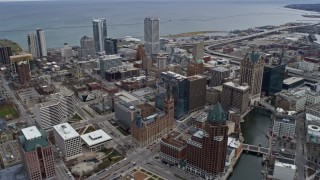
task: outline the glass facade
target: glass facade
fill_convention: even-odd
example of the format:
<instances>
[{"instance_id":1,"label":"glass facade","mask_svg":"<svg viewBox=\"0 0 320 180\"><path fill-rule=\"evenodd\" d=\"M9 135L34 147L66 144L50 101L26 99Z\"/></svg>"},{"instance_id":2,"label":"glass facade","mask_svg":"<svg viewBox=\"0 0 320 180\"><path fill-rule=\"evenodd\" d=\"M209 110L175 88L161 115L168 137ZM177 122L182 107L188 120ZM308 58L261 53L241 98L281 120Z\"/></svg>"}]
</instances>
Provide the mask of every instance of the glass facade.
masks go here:
<instances>
[{"instance_id":1,"label":"glass facade","mask_svg":"<svg viewBox=\"0 0 320 180\"><path fill-rule=\"evenodd\" d=\"M285 65L280 65L276 66L265 66L264 69L263 80L262 87L262 91L266 93L264 94L268 96L274 94L281 91L282 89L284 78L285 69Z\"/></svg>"}]
</instances>

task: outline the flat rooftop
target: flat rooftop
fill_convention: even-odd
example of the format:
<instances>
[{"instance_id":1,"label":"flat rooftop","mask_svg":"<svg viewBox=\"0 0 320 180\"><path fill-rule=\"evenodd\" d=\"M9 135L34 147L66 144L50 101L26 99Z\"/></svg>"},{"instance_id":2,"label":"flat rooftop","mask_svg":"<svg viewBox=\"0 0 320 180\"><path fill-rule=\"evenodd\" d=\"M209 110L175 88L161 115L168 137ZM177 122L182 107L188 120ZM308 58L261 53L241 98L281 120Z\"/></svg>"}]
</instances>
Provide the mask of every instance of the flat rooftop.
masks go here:
<instances>
[{"instance_id":1,"label":"flat rooftop","mask_svg":"<svg viewBox=\"0 0 320 180\"><path fill-rule=\"evenodd\" d=\"M247 90L251 87L247 86L245 86L239 85L233 82L227 82L222 85L225 85L236 88L242 90Z\"/></svg>"},{"instance_id":2,"label":"flat rooftop","mask_svg":"<svg viewBox=\"0 0 320 180\"><path fill-rule=\"evenodd\" d=\"M115 92L115 97L117 97L123 101L129 103L127 102L138 101L138 98L135 97L129 93L124 91L116 93Z\"/></svg>"},{"instance_id":3,"label":"flat rooftop","mask_svg":"<svg viewBox=\"0 0 320 180\"><path fill-rule=\"evenodd\" d=\"M295 118L287 116L276 116L275 121L285 123L291 124L295 124Z\"/></svg>"},{"instance_id":4,"label":"flat rooftop","mask_svg":"<svg viewBox=\"0 0 320 180\"><path fill-rule=\"evenodd\" d=\"M69 123L62 123L64 124L60 124L53 126L54 130L65 140L66 140L77 137L78 136L80 135L74 130Z\"/></svg>"},{"instance_id":5,"label":"flat rooftop","mask_svg":"<svg viewBox=\"0 0 320 180\"><path fill-rule=\"evenodd\" d=\"M28 141L31 140L36 139L42 136L39 130L36 126L32 126L27 128L21 129L21 130L27 141L28 139Z\"/></svg>"},{"instance_id":6,"label":"flat rooftop","mask_svg":"<svg viewBox=\"0 0 320 180\"><path fill-rule=\"evenodd\" d=\"M170 133L164 136L161 140L165 143L169 144L178 148L180 148L186 146L186 142L182 140L180 135L182 134L176 131L171 131Z\"/></svg>"},{"instance_id":7,"label":"flat rooftop","mask_svg":"<svg viewBox=\"0 0 320 180\"><path fill-rule=\"evenodd\" d=\"M292 77L285 79L283 82L283 84L290 85L288 84L292 84L298 82L302 80L304 80L304 78L296 77Z\"/></svg>"},{"instance_id":8,"label":"flat rooftop","mask_svg":"<svg viewBox=\"0 0 320 180\"><path fill-rule=\"evenodd\" d=\"M82 139L89 147L92 146L108 141L112 139L109 135L102 130L100 130L102 129L98 130L82 135L81 136Z\"/></svg>"},{"instance_id":9,"label":"flat rooftop","mask_svg":"<svg viewBox=\"0 0 320 180\"><path fill-rule=\"evenodd\" d=\"M291 169L296 169L296 165L295 165L293 160L290 160L281 158L277 158L275 161L275 166L281 167L285 167Z\"/></svg>"}]
</instances>

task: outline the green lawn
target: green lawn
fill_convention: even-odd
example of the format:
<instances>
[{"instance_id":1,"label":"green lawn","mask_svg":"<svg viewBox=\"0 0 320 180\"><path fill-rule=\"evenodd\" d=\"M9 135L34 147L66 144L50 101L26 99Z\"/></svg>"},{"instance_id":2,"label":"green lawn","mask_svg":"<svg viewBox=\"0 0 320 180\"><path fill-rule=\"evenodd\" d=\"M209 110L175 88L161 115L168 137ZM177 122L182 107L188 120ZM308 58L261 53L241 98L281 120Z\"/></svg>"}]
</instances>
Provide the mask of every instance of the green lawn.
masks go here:
<instances>
[{"instance_id":1,"label":"green lawn","mask_svg":"<svg viewBox=\"0 0 320 180\"><path fill-rule=\"evenodd\" d=\"M0 106L0 118L6 118L7 115L11 116L10 119L14 119L18 117L18 113L14 106L12 105L3 105L5 106Z\"/></svg>"},{"instance_id":2,"label":"green lawn","mask_svg":"<svg viewBox=\"0 0 320 180\"><path fill-rule=\"evenodd\" d=\"M10 40L4 39L0 39L0 45L7 46L11 47L12 52L14 53L18 53L22 51L22 50L19 44L17 44L17 43Z\"/></svg>"},{"instance_id":3,"label":"green lawn","mask_svg":"<svg viewBox=\"0 0 320 180\"><path fill-rule=\"evenodd\" d=\"M102 163L99 164L98 167L97 171L99 171L108 167L113 164L114 164L123 159L123 155L122 157L116 150L112 149L102 149L101 152L104 152L107 156L102 159Z\"/></svg>"}]
</instances>

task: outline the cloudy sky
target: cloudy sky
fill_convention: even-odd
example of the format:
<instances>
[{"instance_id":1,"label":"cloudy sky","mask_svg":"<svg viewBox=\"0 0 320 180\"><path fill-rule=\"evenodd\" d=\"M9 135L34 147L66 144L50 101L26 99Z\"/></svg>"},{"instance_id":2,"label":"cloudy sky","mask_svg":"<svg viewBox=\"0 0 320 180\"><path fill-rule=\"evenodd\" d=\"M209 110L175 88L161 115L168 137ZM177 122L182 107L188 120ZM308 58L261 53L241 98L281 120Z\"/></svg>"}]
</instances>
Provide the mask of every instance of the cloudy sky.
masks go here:
<instances>
[{"instance_id":1,"label":"cloudy sky","mask_svg":"<svg viewBox=\"0 0 320 180\"><path fill-rule=\"evenodd\" d=\"M285 2L289 4L300 3L319 3L319 0L199 0L202 1L231 1L229 2L235 1L239 2L243 1L248 2L253 1L251 2L257 1L259 2L263 1L267 2L271 1L276 2L274 1L281 2ZM99 0L102 1L150 1L148 2L153 1L200 1L198 0ZM0 0L0 2L8 2L25 1L66 1L64 0ZM92 1L90 0L67 0L70 1ZM98 0L94 0L96 1Z\"/></svg>"}]
</instances>

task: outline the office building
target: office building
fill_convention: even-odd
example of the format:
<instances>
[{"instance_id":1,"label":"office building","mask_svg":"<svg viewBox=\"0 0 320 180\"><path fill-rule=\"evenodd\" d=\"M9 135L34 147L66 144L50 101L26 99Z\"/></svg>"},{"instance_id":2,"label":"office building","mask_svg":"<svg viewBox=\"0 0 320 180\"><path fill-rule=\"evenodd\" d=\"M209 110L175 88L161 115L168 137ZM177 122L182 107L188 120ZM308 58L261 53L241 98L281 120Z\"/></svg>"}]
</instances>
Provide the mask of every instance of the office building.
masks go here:
<instances>
[{"instance_id":1,"label":"office building","mask_svg":"<svg viewBox=\"0 0 320 180\"><path fill-rule=\"evenodd\" d=\"M266 96L273 95L276 93L280 92L282 89L284 79L285 69L285 65L279 65L275 66L271 65L266 65L264 68L262 86L262 90L265 94Z\"/></svg>"},{"instance_id":2,"label":"office building","mask_svg":"<svg viewBox=\"0 0 320 180\"><path fill-rule=\"evenodd\" d=\"M54 99L60 102L61 104L61 110L62 114L61 114L63 118L68 118L72 117L75 113L75 106L76 102L75 97L75 93L72 91L64 87L60 87L59 89L60 89L59 93L55 94Z\"/></svg>"},{"instance_id":3,"label":"office building","mask_svg":"<svg viewBox=\"0 0 320 180\"><path fill-rule=\"evenodd\" d=\"M251 103L256 100L260 98L263 77L264 65L264 60L258 53L254 52L247 54L245 58L241 61L240 68L240 79L239 84L247 83L249 85L250 89L250 95Z\"/></svg>"},{"instance_id":4,"label":"office building","mask_svg":"<svg viewBox=\"0 0 320 180\"><path fill-rule=\"evenodd\" d=\"M0 44L0 63L4 65L9 64L10 62L10 56L12 56L12 52L11 47L7 46L1 46Z\"/></svg>"},{"instance_id":5,"label":"office building","mask_svg":"<svg viewBox=\"0 0 320 180\"><path fill-rule=\"evenodd\" d=\"M303 86L305 81L304 78L298 77L292 77L285 79L283 82L283 89L288 90Z\"/></svg>"},{"instance_id":6,"label":"office building","mask_svg":"<svg viewBox=\"0 0 320 180\"><path fill-rule=\"evenodd\" d=\"M37 29L36 33L37 32L38 45L40 57L45 57L47 56L47 52L46 43L45 34L43 29Z\"/></svg>"},{"instance_id":7,"label":"office building","mask_svg":"<svg viewBox=\"0 0 320 180\"><path fill-rule=\"evenodd\" d=\"M228 82L223 84L223 87L221 95L221 102L222 106L227 110L231 110L229 109L234 108L240 109L239 110L241 114L245 113L248 109L249 105L249 99L250 87L247 85L246 84L242 85L241 86L235 83L231 82Z\"/></svg>"},{"instance_id":8,"label":"office building","mask_svg":"<svg viewBox=\"0 0 320 180\"><path fill-rule=\"evenodd\" d=\"M119 40L110 38L106 38L104 39L105 49L105 53L108 55L118 54L118 41Z\"/></svg>"},{"instance_id":9,"label":"office building","mask_svg":"<svg viewBox=\"0 0 320 180\"><path fill-rule=\"evenodd\" d=\"M31 77L30 66L28 61L21 61L17 63L17 69L19 80L21 84L25 84L31 81Z\"/></svg>"},{"instance_id":10,"label":"office building","mask_svg":"<svg viewBox=\"0 0 320 180\"><path fill-rule=\"evenodd\" d=\"M159 158L163 161L171 165L178 165L183 162L186 158L187 151L187 145L186 141L183 140L182 135L182 134L176 131L173 131L161 138L160 145L160 147Z\"/></svg>"},{"instance_id":11,"label":"office building","mask_svg":"<svg viewBox=\"0 0 320 180\"><path fill-rule=\"evenodd\" d=\"M188 81L188 85L187 85L189 101L188 102L188 111L189 113L201 109L205 107L206 97L206 85L207 79L203 76L197 75L193 75L195 76L191 76L187 77Z\"/></svg>"},{"instance_id":12,"label":"office building","mask_svg":"<svg viewBox=\"0 0 320 180\"><path fill-rule=\"evenodd\" d=\"M12 76L14 76L18 75L18 64L21 62L25 62L29 64L30 66L30 62L32 59L32 55L30 54L21 54L23 55L18 55L10 56L10 63Z\"/></svg>"},{"instance_id":13,"label":"office building","mask_svg":"<svg viewBox=\"0 0 320 180\"><path fill-rule=\"evenodd\" d=\"M138 147L145 147L151 144L168 133L173 129L174 123L174 100L171 95L172 91L171 89L167 94L163 101L163 111L156 111L155 107L151 105L146 103L139 106L138 105L139 111L136 115L135 120L131 124L131 130L132 140L136 143Z\"/></svg>"},{"instance_id":14,"label":"office building","mask_svg":"<svg viewBox=\"0 0 320 180\"><path fill-rule=\"evenodd\" d=\"M67 123L62 123L64 124L60 124L53 126L53 131L56 144L59 149L62 153L66 161L79 157L83 155L82 150L82 145L80 136L75 129L74 129Z\"/></svg>"},{"instance_id":15,"label":"office building","mask_svg":"<svg viewBox=\"0 0 320 180\"><path fill-rule=\"evenodd\" d=\"M202 41L200 42L199 42L195 44L194 43L193 50L193 60L194 62L201 61L203 60L204 54L204 42Z\"/></svg>"},{"instance_id":16,"label":"office building","mask_svg":"<svg viewBox=\"0 0 320 180\"><path fill-rule=\"evenodd\" d=\"M156 54L158 53L160 49L159 34L159 18L157 17L146 17L144 20L144 45L146 52L147 55Z\"/></svg>"},{"instance_id":17,"label":"office building","mask_svg":"<svg viewBox=\"0 0 320 180\"><path fill-rule=\"evenodd\" d=\"M93 24L93 36L95 44L95 51L98 52L104 51L104 40L107 36L107 32L106 19L104 18L96 18L92 20Z\"/></svg>"},{"instance_id":18,"label":"office building","mask_svg":"<svg viewBox=\"0 0 320 180\"><path fill-rule=\"evenodd\" d=\"M211 104L215 104L219 102L221 102L221 98L222 88L224 86L218 86L214 87L207 87L206 94L206 102L210 103Z\"/></svg>"},{"instance_id":19,"label":"office building","mask_svg":"<svg viewBox=\"0 0 320 180\"><path fill-rule=\"evenodd\" d=\"M69 58L73 56L73 51L71 46L66 43L65 43L61 49L61 57L65 58Z\"/></svg>"},{"instance_id":20,"label":"office building","mask_svg":"<svg viewBox=\"0 0 320 180\"><path fill-rule=\"evenodd\" d=\"M34 33L29 33L27 37L28 39L28 52L33 55L31 56L35 59L37 59L41 57L40 54L39 48L37 35Z\"/></svg>"},{"instance_id":21,"label":"office building","mask_svg":"<svg viewBox=\"0 0 320 180\"><path fill-rule=\"evenodd\" d=\"M215 67L211 69L210 70L211 78L210 85L211 87L220 86L224 83L224 79L229 77L230 75L230 70L224 67L218 66L220 67Z\"/></svg>"},{"instance_id":22,"label":"office building","mask_svg":"<svg viewBox=\"0 0 320 180\"><path fill-rule=\"evenodd\" d=\"M120 127L121 127L126 130L129 130L131 125L131 123L135 118L135 114L137 111L138 110L133 104L127 103L123 101L119 101L114 103L115 116L116 120Z\"/></svg>"},{"instance_id":23,"label":"office building","mask_svg":"<svg viewBox=\"0 0 320 180\"><path fill-rule=\"evenodd\" d=\"M142 60L142 69L147 72L145 73L148 74L149 70L150 70L153 64L151 59L148 57L144 57Z\"/></svg>"},{"instance_id":24,"label":"office building","mask_svg":"<svg viewBox=\"0 0 320 180\"><path fill-rule=\"evenodd\" d=\"M228 132L228 127L226 123L227 115L218 102L213 108L208 115L206 124L204 129L198 130L187 142L187 161L186 170L191 173L205 178L206 179L213 179L220 178L224 175L224 171L226 159L227 152Z\"/></svg>"},{"instance_id":25,"label":"office building","mask_svg":"<svg viewBox=\"0 0 320 180\"><path fill-rule=\"evenodd\" d=\"M93 38L85 36L83 36L80 40L80 49L78 49L78 56L81 58L88 58L86 57L91 56L95 55L95 43Z\"/></svg>"},{"instance_id":26,"label":"office building","mask_svg":"<svg viewBox=\"0 0 320 180\"><path fill-rule=\"evenodd\" d=\"M157 54L156 58L157 62L157 66L159 70L162 70L167 69L168 54L164 53L161 53Z\"/></svg>"},{"instance_id":27,"label":"office building","mask_svg":"<svg viewBox=\"0 0 320 180\"><path fill-rule=\"evenodd\" d=\"M86 146L92 151L98 151L104 148L105 148L106 144L112 139L106 132L101 129L95 131L85 134L84 134L80 136L83 142L85 142Z\"/></svg>"},{"instance_id":28,"label":"office building","mask_svg":"<svg viewBox=\"0 0 320 180\"><path fill-rule=\"evenodd\" d=\"M275 115L273 122L273 132L272 130L273 136L280 137L288 137L293 139L295 134L295 130L296 122L295 118L291 116L277 115Z\"/></svg>"},{"instance_id":29,"label":"office building","mask_svg":"<svg viewBox=\"0 0 320 180\"><path fill-rule=\"evenodd\" d=\"M196 62L192 62L187 65L187 76L200 75L202 75L204 72L204 65L202 61L198 61Z\"/></svg>"},{"instance_id":30,"label":"office building","mask_svg":"<svg viewBox=\"0 0 320 180\"><path fill-rule=\"evenodd\" d=\"M272 179L287 180L292 180L296 179L295 175L297 170L297 168L295 164L294 160L290 160L286 158L276 158L275 161L274 165L274 169L272 177Z\"/></svg>"},{"instance_id":31,"label":"office building","mask_svg":"<svg viewBox=\"0 0 320 180\"><path fill-rule=\"evenodd\" d=\"M106 55L104 56L100 56L99 59L100 69L100 73L102 78L106 79L106 73L107 71L112 69L113 68L117 68L121 66L122 66L122 57L121 57L117 55Z\"/></svg>"},{"instance_id":32,"label":"office building","mask_svg":"<svg viewBox=\"0 0 320 180\"><path fill-rule=\"evenodd\" d=\"M55 167L53 147L49 142L46 136L46 134L42 129L38 129L35 125L27 128L21 129L18 134L18 139L19 149L22 161L23 166L30 180L34 180L55 179L56 175Z\"/></svg>"},{"instance_id":33,"label":"office building","mask_svg":"<svg viewBox=\"0 0 320 180\"><path fill-rule=\"evenodd\" d=\"M188 105L189 100L188 89L188 82L187 77L169 71L165 72L160 73L160 79L163 81L159 83L160 88L162 88L168 90L169 87L172 87L173 91L174 103L174 116L177 120L178 119L182 118L188 111ZM156 106L159 110L163 108L163 100L165 95L166 94L162 92L158 93L158 94L156 98Z\"/></svg>"},{"instance_id":34,"label":"office building","mask_svg":"<svg viewBox=\"0 0 320 180\"><path fill-rule=\"evenodd\" d=\"M43 129L47 131L47 130L51 130L52 126L54 126L60 124L62 121L62 110L61 103L58 101L48 101L38 105L38 113L37 122L40 126Z\"/></svg>"},{"instance_id":35,"label":"office building","mask_svg":"<svg viewBox=\"0 0 320 180\"><path fill-rule=\"evenodd\" d=\"M307 98L308 97L304 94L297 93L297 94L293 91L282 91L276 94L276 99L275 106L281 108L286 111L291 111L300 112L304 110L306 104Z\"/></svg>"}]
</instances>

